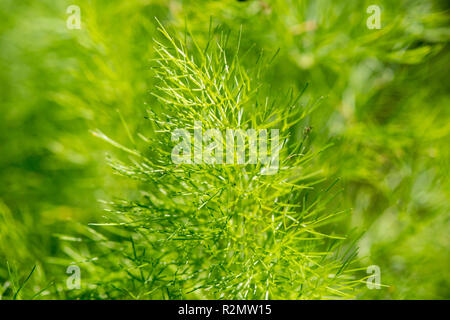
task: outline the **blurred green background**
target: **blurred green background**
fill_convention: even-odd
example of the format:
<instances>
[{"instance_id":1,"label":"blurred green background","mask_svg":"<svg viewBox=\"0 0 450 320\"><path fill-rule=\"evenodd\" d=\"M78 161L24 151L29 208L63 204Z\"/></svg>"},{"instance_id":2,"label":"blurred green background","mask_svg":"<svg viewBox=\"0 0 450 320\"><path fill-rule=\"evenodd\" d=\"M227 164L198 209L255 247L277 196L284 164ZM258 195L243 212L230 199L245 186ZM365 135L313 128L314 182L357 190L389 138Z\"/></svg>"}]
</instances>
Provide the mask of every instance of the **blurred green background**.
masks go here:
<instances>
[{"instance_id":1,"label":"blurred green background","mask_svg":"<svg viewBox=\"0 0 450 320\"><path fill-rule=\"evenodd\" d=\"M309 83L304 99L305 103L320 98L320 105L297 130L311 127L312 146L319 148L329 143L334 145L313 162L327 179L340 178L339 205L352 209L351 216L335 228L363 232L358 244L362 266L377 265L381 268L381 282L387 286L379 290L362 290L359 299L450 299L450 204L450 150L450 104L449 3L444 0L384 0L356 1L334 0L214 1L140 0L126 1L88 0L82 1L20 0L1 0L0 5L0 297L11 298L14 286L20 286L35 264L35 271L17 298L68 298L65 291L66 267L78 257L64 235L78 233L83 225L100 220L103 212L98 200L132 196L136 192L133 182L114 176L106 161L107 154L114 154L113 148L91 134L90 129L99 128L116 141L126 143L129 136L123 126L125 120L130 131L145 132L145 111L155 100L150 94L154 81L149 65L154 53L154 38L158 38L156 17L166 26L182 35L187 24L201 44L206 42L211 21L228 29L236 36L242 27L242 51L251 48L273 54L280 49L264 80L277 91L293 87L299 90ZM81 7L81 29L68 30L66 9L71 3ZM370 4L381 7L381 29L370 29L365 25L370 14L365 11ZM243 61L250 68L257 57L249 55Z\"/></svg>"}]
</instances>

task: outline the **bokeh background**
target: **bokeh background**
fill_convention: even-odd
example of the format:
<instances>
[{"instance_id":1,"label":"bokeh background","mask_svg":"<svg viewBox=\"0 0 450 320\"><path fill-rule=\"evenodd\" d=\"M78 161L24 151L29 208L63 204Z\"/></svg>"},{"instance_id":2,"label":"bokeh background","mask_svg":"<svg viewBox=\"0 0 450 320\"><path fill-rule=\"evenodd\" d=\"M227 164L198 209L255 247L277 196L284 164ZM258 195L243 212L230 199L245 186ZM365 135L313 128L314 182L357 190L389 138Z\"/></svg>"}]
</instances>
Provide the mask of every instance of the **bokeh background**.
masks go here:
<instances>
[{"instance_id":1,"label":"bokeh background","mask_svg":"<svg viewBox=\"0 0 450 320\"><path fill-rule=\"evenodd\" d=\"M311 127L311 144L317 148L333 143L313 164L328 179L340 178L339 206L353 209L347 220L338 223L335 228L362 234L357 242L362 266L379 265L384 286L381 290L360 290L359 299L450 299L450 293L450 200L450 104L449 3L444 0L372 0L368 1L324 0L277 0L221 1L135 0L131 1L91 0L1 0L0 5L0 298L69 298L65 285L67 266L78 257L71 244L78 240L69 236L82 232L83 225L100 220L104 213L99 200L133 196L136 191L133 182L114 176L105 159L116 151L89 131L98 128L119 142L128 142L127 126L131 132L145 131L145 110L155 102L150 94L155 80L149 67L154 56L154 39L159 37L156 18L164 25L181 34L187 25L200 43L206 42L210 25L220 25L236 36L242 28L241 49L252 49L244 61L250 69L258 51L278 54L264 78L276 91L291 87L299 90L309 83L304 102L319 100L320 104L298 130ZM68 30L66 8L73 3L81 8L81 30ZM381 9L381 29L369 30L366 25L369 5L378 5ZM19 288L35 265L35 270L17 296L13 287Z\"/></svg>"}]
</instances>

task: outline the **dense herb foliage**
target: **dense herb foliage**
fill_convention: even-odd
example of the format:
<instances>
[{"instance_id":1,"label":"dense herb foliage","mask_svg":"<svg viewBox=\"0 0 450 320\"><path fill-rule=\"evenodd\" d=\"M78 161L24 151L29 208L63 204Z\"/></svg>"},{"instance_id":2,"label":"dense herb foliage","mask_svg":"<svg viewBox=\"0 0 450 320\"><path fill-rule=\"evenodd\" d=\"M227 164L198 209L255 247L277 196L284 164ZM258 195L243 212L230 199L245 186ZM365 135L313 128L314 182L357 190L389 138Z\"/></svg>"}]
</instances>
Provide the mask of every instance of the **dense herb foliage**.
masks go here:
<instances>
[{"instance_id":1,"label":"dense herb foliage","mask_svg":"<svg viewBox=\"0 0 450 320\"><path fill-rule=\"evenodd\" d=\"M248 299L390 298L449 298L449 151L450 121L448 68L449 12L445 0L317 1L156 1L26 1L2 0L0 10L0 299L122 299L225 298ZM195 121L201 122L203 133L209 129L279 129L279 168L275 175L261 175L262 164L176 164L171 159L173 131L184 128L193 133ZM382 289L369 291L364 282L369 265L380 266ZM81 29L68 30L66 8L74 3L81 8ZM368 29L366 8L374 4L381 8L381 29ZM80 267L81 288L69 289L67 267Z\"/></svg>"},{"instance_id":2,"label":"dense herb foliage","mask_svg":"<svg viewBox=\"0 0 450 320\"><path fill-rule=\"evenodd\" d=\"M186 45L172 38L165 29L161 29L171 46L157 45L157 75L160 80L157 96L161 106L161 112L148 111L156 132L148 137L141 136L148 145L148 153L117 145L101 133L95 133L135 157L134 166L113 161L113 167L121 174L140 181L142 197L135 201L121 201L113 203L115 215L112 223L132 228L134 250L145 252L135 267L140 271L133 277L142 284L135 296L139 298L145 295L160 297L167 291L170 297L194 297L242 299L347 297L357 281L345 272L353 256L336 257L337 241L343 237L321 233L320 228L334 219L340 212L327 212L325 194L317 193L313 200L307 200L308 191L317 183L314 172L309 172L308 163L317 153L306 151L303 139L292 139L290 129L307 115L307 110L298 104L299 97L291 96L287 101L275 100L262 96L259 66L251 76L239 64L237 52L231 58L226 52L227 37L222 31L217 40L213 34L206 50L197 47L193 38L190 51ZM263 164L175 164L170 155L175 143L171 142L171 133L180 128L193 129L194 121L200 121L203 129L216 128L221 131L231 128L246 130L250 128L261 129L278 127L281 132L279 139L279 172L269 174ZM158 264L150 264L156 256ZM249 151L249 139L244 149ZM273 161L274 153L267 155ZM275 143L270 136L269 144ZM153 281L159 281L156 288Z\"/></svg>"}]
</instances>

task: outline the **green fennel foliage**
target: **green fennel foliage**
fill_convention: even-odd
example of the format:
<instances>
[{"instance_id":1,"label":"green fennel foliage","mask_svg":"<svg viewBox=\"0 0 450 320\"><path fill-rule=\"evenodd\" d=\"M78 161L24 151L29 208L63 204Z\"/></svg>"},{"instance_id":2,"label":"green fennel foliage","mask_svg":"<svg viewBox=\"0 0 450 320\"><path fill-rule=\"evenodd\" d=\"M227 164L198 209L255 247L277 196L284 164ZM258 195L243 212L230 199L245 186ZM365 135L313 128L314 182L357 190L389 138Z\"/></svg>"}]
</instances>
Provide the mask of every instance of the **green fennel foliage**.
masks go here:
<instances>
[{"instance_id":1,"label":"green fennel foliage","mask_svg":"<svg viewBox=\"0 0 450 320\"><path fill-rule=\"evenodd\" d=\"M448 74L450 37L448 0L355 1L340 0L188 1L51 0L29 1L1 0L0 5L0 224L0 299L70 299L212 297L204 288L188 293L199 281L181 282L179 264L167 265L175 258L161 255L152 247L158 239L128 221L120 227L85 227L88 222L99 222L102 212L96 200L117 197L129 200L117 206L128 205L134 210L145 202L145 193L158 195L125 158L129 154L116 150L115 158L120 158L135 179L112 177L104 156L116 148L90 135L89 129L100 128L108 137L135 152L132 162L143 163L140 154L156 162L160 149L149 149L136 134L138 132L152 141L169 141L170 132L154 135L149 128L156 123L144 119L143 101L157 114L148 117L166 122L165 113L179 120L173 106L156 100L148 91L164 98L164 91L155 90L156 77L146 66L155 53L152 38L158 38L154 17L182 34L187 21L201 49L207 46L210 19L238 35L240 27L244 31L239 50L240 65L248 72L251 85L271 84L271 91L258 87L258 94L250 93L243 109L242 127L251 117L254 103L283 106L289 103L276 95L291 86L295 92L303 90L305 80L311 83L299 101L304 104L324 95L320 107L289 129L284 158L291 153L293 141L304 140L302 132L310 133L303 144L304 152L322 149L332 141L333 146L301 165L297 171L305 176L315 172L329 179L296 193L295 201L311 203L317 193L338 177L341 191L324 209L323 216L339 207L353 209L342 221L317 227L318 232L346 234L354 227L365 234L357 240L359 267L380 266L383 288L373 291L365 286L357 294L358 299L448 299L450 295L450 240L448 236L450 205L450 148L450 102ZM279 55L258 79L254 74L259 52L271 52L279 48ZM80 5L82 29L66 29L67 6ZM75 263L81 268L81 289L73 290L67 287L67 268ZM368 7L375 4L381 7L381 29L367 29ZM125 215L112 212L110 224L118 225ZM231 61L237 49L226 45L227 61ZM189 54L200 67L203 60L190 48ZM331 252L326 245L334 240L323 238L320 246ZM176 250L175 242L169 240L166 252ZM202 213L212 204L206 198L195 209L205 202ZM181 126L191 128L193 121L182 121ZM315 282L325 274L315 270ZM211 124L202 117L204 130ZM280 285L276 289L290 291Z\"/></svg>"},{"instance_id":2,"label":"green fennel foliage","mask_svg":"<svg viewBox=\"0 0 450 320\"><path fill-rule=\"evenodd\" d=\"M298 102L302 92L267 97L269 91L262 83L260 76L265 65L271 61L261 55L252 70L246 70L239 64L239 39L233 49L229 44L230 35L219 28L213 31L205 48L200 48L192 37L185 37L184 42L174 38L161 26L160 30L165 37L165 44L156 42L155 74L159 81L153 93L158 99L160 107L148 111L149 124L154 129L151 138L137 134L146 144L142 147L127 147L113 141L99 131L93 133L118 147L130 155L130 162L112 160L111 164L117 173L142 182L137 199L112 201L108 225L126 229L131 235L131 252L126 255L126 278L134 284L121 285L132 298L187 298L256 299L271 299L352 298L359 282L350 268L356 251L350 245L346 251L341 247L344 237L324 231L327 225L344 213L330 210L326 206L333 198L328 195L328 190L315 190L314 186L322 180L307 165L320 151L309 150L307 140L309 131L305 130L303 137L294 139L293 127L314 109L315 103L305 107ZM280 168L276 174L264 176L261 164L175 164L171 159L171 152L176 143L171 140L171 133L180 128L193 129L194 121L201 121L203 129L216 128L223 132L227 129L280 129L279 147ZM113 281L124 281L119 274Z\"/></svg>"}]
</instances>

